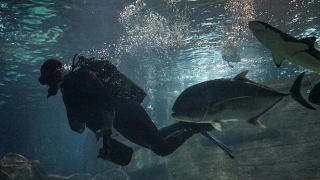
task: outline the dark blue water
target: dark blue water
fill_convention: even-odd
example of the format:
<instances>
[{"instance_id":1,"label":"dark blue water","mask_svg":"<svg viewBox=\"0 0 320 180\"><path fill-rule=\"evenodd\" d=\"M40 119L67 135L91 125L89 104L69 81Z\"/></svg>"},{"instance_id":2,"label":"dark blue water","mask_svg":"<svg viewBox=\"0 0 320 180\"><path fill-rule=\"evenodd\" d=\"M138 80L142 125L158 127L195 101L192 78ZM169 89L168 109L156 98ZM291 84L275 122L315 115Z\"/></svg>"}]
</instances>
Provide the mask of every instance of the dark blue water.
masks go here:
<instances>
[{"instance_id":1,"label":"dark blue water","mask_svg":"<svg viewBox=\"0 0 320 180\"><path fill-rule=\"evenodd\" d=\"M278 70L272 61L270 52L254 38L247 26L248 21L255 20L265 21L298 38L310 36L320 37L320 1L309 1L305 0L287 1L249 0L244 1L228 0L214 1L210 0L186 1L164 1L148 0L135 2L128 0L117 1L97 0L81 1L69 0L57 1L45 0L22 0L18 1L4 1L0 2L0 104L0 157L9 152L19 153L30 159L39 159L48 172L67 175L77 172L82 172L83 143L86 135L79 135L71 131L68 124L63 103L60 95L46 99L47 89L38 84L39 68L45 59L55 57L70 65L75 52L88 56L104 57L110 60L125 74L144 88L149 93L143 105L158 126L165 125L170 116L170 105L181 91L192 84L206 80L223 77L231 77L245 69L250 69L249 78L258 81L265 81L294 75L306 70L285 61ZM241 62L231 62L234 68L229 67L226 61L222 60L222 52L226 44L231 53L239 55ZM318 40L315 48L320 48Z\"/></svg>"}]
</instances>

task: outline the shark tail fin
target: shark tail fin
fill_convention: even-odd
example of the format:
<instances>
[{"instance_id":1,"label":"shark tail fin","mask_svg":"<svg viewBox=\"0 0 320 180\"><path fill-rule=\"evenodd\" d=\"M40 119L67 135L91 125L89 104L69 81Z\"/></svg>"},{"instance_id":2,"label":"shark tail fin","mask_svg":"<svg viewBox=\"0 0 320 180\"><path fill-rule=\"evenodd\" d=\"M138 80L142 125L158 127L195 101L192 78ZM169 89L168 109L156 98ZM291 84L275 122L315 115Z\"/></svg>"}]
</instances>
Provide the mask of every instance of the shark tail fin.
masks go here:
<instances>
[{"instance_id":1,"label":"shark tail fin","mask_svg":"<svg viewBox=\"0 0 320 180\"><path fill-rule=\"evenodd\" d=\"M304 75L305 74L304 72L302 73L297 77L292 86L290 90L290 93L293 99L295 99L298 103L307 108L312 110L316 110L316 108L315 108L308 103L302 96L300 91L301 87L301 83Z\"/></svg>"}]
</instances>

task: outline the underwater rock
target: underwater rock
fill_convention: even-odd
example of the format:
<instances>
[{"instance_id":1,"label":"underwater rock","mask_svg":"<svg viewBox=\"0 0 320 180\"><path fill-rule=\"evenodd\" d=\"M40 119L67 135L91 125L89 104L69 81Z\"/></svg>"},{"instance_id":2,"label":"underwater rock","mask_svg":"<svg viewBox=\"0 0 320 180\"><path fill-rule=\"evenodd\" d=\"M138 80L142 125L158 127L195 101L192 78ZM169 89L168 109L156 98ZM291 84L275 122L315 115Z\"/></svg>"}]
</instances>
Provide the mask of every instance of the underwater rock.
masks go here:
<instances>
[{"instance_id":1,"label":"underwater rock","mask_svg":"<svg viewBox=\"0 0 320 180\"><path fill-rule=\"evenodd\" d=\"M98 174L91 180L108 180L108 177L105 176L100 174Z\"/></svg>"},{"instance_id":2,"label":"underwater rock","mask_svg":"<svg viewBox=\"0 0 320 180\"><path fill-rule=\"evenodd\" d=\"M0 170L0 179L3 180L12 180L12 179L9 174L2 170Z\"/></svg>"},{"instance_id":3,"label":"underwater rock","mask_svg":"<svg viewBox=\"0 0 320 180\"><path fill-rule=\"evenodd\" d=\"M50 174L49 174L47 179L50 180L92 180L92 178L90 174L83 174L78 173L74 174L68 177L58 175Z\"/></svg>"},{"instance_id":4,"label":"underwater rock","mask_svg":"<svg viewBox=\"0 0 320 180\"><path fill-rule=\"evenodd\" d=\"M9 153L4 156L4 158L0 160L0 179L3 180L91 180L92 178L90 174L74 174L68 177L61 176L57 175L48 174L43 168L41 164L38 160L34 160L30 161L28 159L21 155L14 153Z\"/></svg>"},{"instance_id":5,"label":"underwater rock","mask_svg":"<svg viewBox=\"0 0 320 180\"><path fill-rule=\"evenodd\" d=\"M9 153L1 160L0 161L0 170L1 170L8 174L10 178L14 180L15 179L43 179L47 177L47 175L41 166L39 162L40 161L30 161L21 155L13 153Z\"/></svg>"},{"instance_id":6,"label":"underwater rock","mask_svg":"<svg viewBox=\"0 0 320 180\"><path fill-rule=\"evenodd\" d=\"M129 175L124 171L120 169L111 169L101 174L101 176L106 177L108 177L108 179L117 180L129 180L131 179ZM95 179L92 180L106 180L101 178L98 179L93 178Z\"/></svg>"}]
</instances>

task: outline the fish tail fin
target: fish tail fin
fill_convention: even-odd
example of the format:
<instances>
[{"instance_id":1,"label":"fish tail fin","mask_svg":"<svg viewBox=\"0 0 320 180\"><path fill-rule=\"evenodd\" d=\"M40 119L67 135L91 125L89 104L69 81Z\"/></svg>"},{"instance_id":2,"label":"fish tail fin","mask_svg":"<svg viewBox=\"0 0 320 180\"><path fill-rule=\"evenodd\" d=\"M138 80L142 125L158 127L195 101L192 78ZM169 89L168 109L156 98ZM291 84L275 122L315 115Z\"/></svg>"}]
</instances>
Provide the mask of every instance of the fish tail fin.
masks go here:
<instances>
[{"instance_id":1,"label":"fish tail fin","mask_svg":"<svg viewBox=\"0 0 320 180\"><path fill-rule=\"evenodd\" d=\"M316 108L315 108L308 103L303 97L301 94L300 90L301 88L301 84L303 77L305 73L304 72L302 73L297 77L292 86L290 90L290 94L292 97L294 99L300 104L305 107L312 110L316 110Z\"/></svg>"}]
</instances>

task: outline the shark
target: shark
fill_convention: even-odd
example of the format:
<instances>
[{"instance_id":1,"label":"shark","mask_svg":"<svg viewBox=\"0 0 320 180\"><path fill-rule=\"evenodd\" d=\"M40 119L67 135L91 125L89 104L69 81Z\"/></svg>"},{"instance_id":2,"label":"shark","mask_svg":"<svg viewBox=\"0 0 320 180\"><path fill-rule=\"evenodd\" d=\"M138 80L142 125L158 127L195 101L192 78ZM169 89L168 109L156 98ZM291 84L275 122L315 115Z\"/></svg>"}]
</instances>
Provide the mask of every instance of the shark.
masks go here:
<instances>
[{"instance_id":1,"label":"shark","mask_svg":"<svg viewBox=\"0 0 320 180\"><path fill-rule=\"evenodd\" d=\"M315 110L315 108L308 103L303 97L300 92L301 84L304 74L302 72L295 80L289 92L281 92L261 84L249 80L246 76L249 71L246 70L240 73L233 78L224 78L211 80L202 82L189 87L182 92L176 99L172 108L172 117L177 120L181 121L197 123L211 123L214 128L221 131L221 122L244 120L260 128L266 128L259 120L261 116L284 98L289 95L305 108Z\"/></svg>"},{"instance_id":2,"label":"shark","mask_svg":"<svg viewBox=\"0 0 320 180\"><path fill-rule=\"evenodd\" d=\"M248 24L249 28L257 39L266 47L271 51L275 65L279 68L281 64L285 59L293 63L303 67L320 73L320 51L316 50L314 46L317 37L307 37L302 39L298 39L262 21L250 21Z\"/></svg>"}]
</instances>

